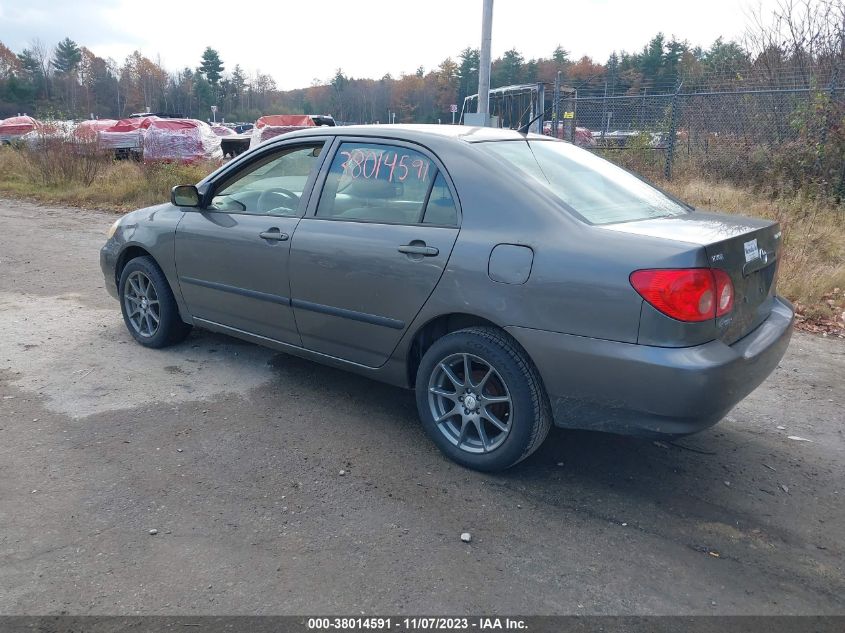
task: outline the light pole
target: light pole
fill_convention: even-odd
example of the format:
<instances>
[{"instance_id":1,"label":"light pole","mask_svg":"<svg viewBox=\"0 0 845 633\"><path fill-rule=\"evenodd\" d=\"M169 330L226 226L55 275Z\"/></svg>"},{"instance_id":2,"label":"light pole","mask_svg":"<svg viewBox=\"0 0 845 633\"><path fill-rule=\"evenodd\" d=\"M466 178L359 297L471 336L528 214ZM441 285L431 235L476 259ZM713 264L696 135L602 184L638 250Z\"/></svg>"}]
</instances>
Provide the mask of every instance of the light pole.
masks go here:
<instances>
[{"instance_id":1,"label":"light pole","mask_svg":"<svg viewBox=\"0 0 845 633\"><path fill-rule=\"evenodd\" d=\"M493 0L483 0L482 31L482 37L480 53L478 99L477 113L483 115L484 125L489 125L489 101L491 58L492 24L493 12Z\"/></svg>"}]
</instances>

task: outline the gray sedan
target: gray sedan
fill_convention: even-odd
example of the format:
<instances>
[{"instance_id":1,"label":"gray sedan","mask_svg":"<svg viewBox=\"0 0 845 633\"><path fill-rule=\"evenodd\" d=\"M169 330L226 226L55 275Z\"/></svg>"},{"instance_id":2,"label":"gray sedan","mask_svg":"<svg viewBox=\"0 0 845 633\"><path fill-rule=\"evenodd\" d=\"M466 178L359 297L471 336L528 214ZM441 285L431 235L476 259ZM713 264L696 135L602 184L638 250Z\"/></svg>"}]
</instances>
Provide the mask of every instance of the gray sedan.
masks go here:
<instances>
[{"instance_id":1,"label":"gray sedan","mask_svg":"<svg viewBox=\"0 0 845 633\"><path fill-rule=\"evenodd\" d=\"M559 140L511 131L457 126L363 126L313 129L280 136L238 157L197 184L174 187L170 203L132 212L115 222L100 256L107 288L120 302L128 332L144 347L161 347L181 341L195 325L415 390L420 420L433 441L450 458L473 469L496 470L512 466L538 449L552 425L652 436L689 434L711 426L764 380L782 357L790 337L794 311L774 290L782 232L772 221L699 212L591 153Z\"/></svg>"}]
</instances>

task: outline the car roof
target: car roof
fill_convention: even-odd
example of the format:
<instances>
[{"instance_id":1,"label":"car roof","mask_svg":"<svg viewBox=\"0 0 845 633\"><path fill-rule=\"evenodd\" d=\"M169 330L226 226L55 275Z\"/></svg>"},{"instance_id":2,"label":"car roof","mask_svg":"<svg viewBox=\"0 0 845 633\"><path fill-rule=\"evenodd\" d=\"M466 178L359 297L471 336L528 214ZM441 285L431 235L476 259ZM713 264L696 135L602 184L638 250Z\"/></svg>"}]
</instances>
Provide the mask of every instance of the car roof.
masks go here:
<instances>
[{"instance_id":1,"label":"car roof","mask_svg":"<svg viewBox=\"0 0 845 633\"><path fill-rule=\"evenodd\" d=\"M406 140L417 141L434 138L452 139L471 143L491 141L522 140L528 139L543 140L555 140L545 136L533 134L526 135L514 130L498 128L458 125L414 124L381 124L379 125L357 125L330 127L322 126L301 130L284 135L286 139L295 136L322 136L329 135L352 136L387 137Z\"/></svg>"}]
</instances>

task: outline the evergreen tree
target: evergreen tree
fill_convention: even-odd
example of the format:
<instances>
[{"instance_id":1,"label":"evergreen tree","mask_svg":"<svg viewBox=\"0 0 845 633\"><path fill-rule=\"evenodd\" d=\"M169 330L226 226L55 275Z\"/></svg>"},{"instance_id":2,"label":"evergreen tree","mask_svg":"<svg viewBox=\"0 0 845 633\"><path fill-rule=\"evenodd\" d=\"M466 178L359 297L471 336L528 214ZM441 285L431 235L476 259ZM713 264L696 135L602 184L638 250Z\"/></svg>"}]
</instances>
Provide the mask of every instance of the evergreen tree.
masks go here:
<instances>
[{"instance_id":1,"label":"evergreen tree","mask_svg":"<svg viewBox=\"0 0 845 633\"><path fill-rule=\"evenodd\" d=\"M201 64L198 69L205 77L212 86L216 87L220 80L224 70L224 66L218 52L210 47L207 47L203 53Z\"/></svg>"},{"instance_id":2,"label":"evergreen tree","mask_svg":"<svg viewBox=\"0 0 845 633\"><path fill-rule=\"evenodd\" d=\"M47 94L46 78L41 65L35 53L30 49L23 49L18 55L19 63L22 76L22 81L16 85L16 92L19 94L23 93L32 95L33 100L38 98Z\"/></svg>"},{"instance_id":3,"label":"evergreen tree","mask_svg":"<svg viewBox=\"0 0 845 633\"><path fill-rule=\"evenodd\" d=\"M738 69L743 68L749 63L749 55L739 44L733 41L728 42L724 42L723 38L719 37L714 42L710 48L703 55L703 60L709 69L719 72L736 72Z\"/></svg>"},{"instance_id":4,"label":"evergreen tree","mask_svg":"<svg viewBox=\"0 0 845 633\"><path fill-rule=\"evenodd\" d=\"M643 50L639 60L639 67L644 79L654 82L658 79L661 70L663 66L664 58L665 38L662 33L659 33L651 39Z\"/></svg>"},{"instance_id":5,"label":"evergreen tree","mask_svg":"<svg viewBox=\"0 0 845 633\"><path fill-rule=\"evenodd\" d=\"M466 96L476 93L478 84L478 71L480 64L480 52L478 49L466 48L460 53L459 57L458 78L459 76L458 102L459 110Z\"/></svg>"},{"instance_id":6,"label":"evergreen tree","mask_svg":"<svg viewBox=\"0 0 845 633\"><path fill-rule=\"evenodd\" d=\"M569 51L564 50L561 45L558 45L553 52L552 59L555 63L559 70L566 64L570 63L569 56Z\"/></svg>"},{"instance_id":7,"label":"evergreen tree","mask_svg":"<svg viewBox=\"0 0 845 633\"><path fill-rule=\"evenodd\" d=\"M33 79L41 75L41 69L39 64L31 50L27 49L23 49L18 55L21 69L25 75Z\"/></svg>"},{"instance_id":8,"label":"evergreen tree","mask_svg":"<svg viewBox=\"0 0 845 633\"><path fill-rule=\"evenodd\" d=\"M16 75L12 75L5 81L5 95L2 95L2 100L18 105L18 110L29 110L28 105L35 97L35 88L34 83L20 79Z\"/></svg>"},{"instance_id":9,"label":"evergreen tree","mask_svg":"<svg viewBox=\"0 0 845 633\"><path fill-rule=\"evenodd\" d=\"M215 96L213 86L208 80L201 76L194 78L193 87L193 95L196 100L199 118L206 120L211 118L210 106L215 104Z\"/></svg>"},{"instance_id":10,"label":"evergreen tree","mask_svg":"<svg viewBox=\"0 0 845 633\"><path fill-rule=\"evenodd\" d=\"M615 51L613 51L608 59L606 66L608 93L611 96L615 94L618 74L619 73L620 63L619 57Z\"/></svg>"},{"instance_id":11,"label":"evergreen tree","mask_svg":"<svg viewBox=\"0 0 845 633\"><path fill-rule=\"evenodd\" d=\"M246 75L241 68L237 63L232 72L231 78L231 82L234 90L238 95L242 91L246 84Z\"/></svg>"},{"instance_id":12,"label":"evergreen tree","mask_svg":"<svg viewBox=\"0 0 845 633\"><path fill-rule=\"evenodd\" d=\"M539 64L537 60L532 58L527 62L525 64L522 71L523 81L531 83L534 83L538 81Z\"/></svg>"},{"instance_id":13,"label":"evergreen tree","mask_svg":"<svg viewBox=\"0 0 845 633\"><path fill-rule=\"evenodd\" d=\"M524 58L518 50L514 49L510 49L503 54L501 60L497 60L496 71L493 75L491 83L491 88L517 84L522 81Z\"/></svg>"},{"instance_id":14,"label":"evergreen tree","mask_svg":"<svg viewBox=\"0 0 845 633\"><path fill-rule=\"evenodd\" d=\"M336 112L338 112L341 120L345 120L346 112L344 96L344 92L350 81L343 73L342 69L338 68L331 82L331 85L333 89L333 104Z\"/></svg>"},{"instance_id":15,"label":"evergreen tree","mask_svg":"<svg viewBox=\"0 0 845 633\"><path fill-rule=\"evenodd\" d=\"M680 62L683 56L688 50L688 46L686 42L680 42L673 37L667 44L663 62L662 77L664 81L667 85L675 85L679 80L679 68Z\"/></svg>"},{"instance_id":16,"label":"evergreen tree","mask_svg":"<svg viewBox=\"0 0 845 633\"><path fill-rule=\"evenodd\" d=\"M56 46L54 58L51 63L56 72L67 75L73 72L79 65L82 59L82 51L74 41L69 38L65 38Z\"/></svg>"}]
</instances>

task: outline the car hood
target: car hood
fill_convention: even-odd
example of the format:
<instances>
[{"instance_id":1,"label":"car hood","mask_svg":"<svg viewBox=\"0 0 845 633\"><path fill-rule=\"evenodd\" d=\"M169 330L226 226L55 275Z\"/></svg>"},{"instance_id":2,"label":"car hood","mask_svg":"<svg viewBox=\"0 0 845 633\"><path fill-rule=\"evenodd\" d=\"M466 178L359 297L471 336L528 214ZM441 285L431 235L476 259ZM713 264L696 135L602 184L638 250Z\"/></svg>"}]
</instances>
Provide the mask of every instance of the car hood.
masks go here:
<instances>
[{"instance_id":1,"label":"car hood","mask_svg":"<svg viewBox=\"0 0 845 633\"><path fill-rule=\"evenodd\" d=\"M715 242L719 242L775 224L773 221L733 215L695 211L684 215L650 219L605 225L598 226L602 229L695 244L704 246Z\"/></svg>"}]
</instances>

